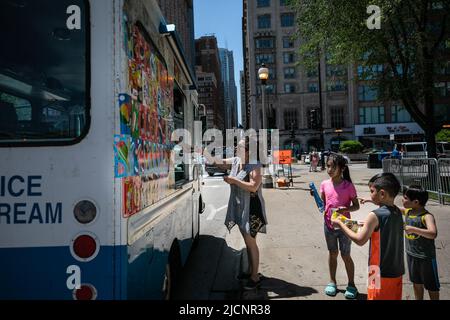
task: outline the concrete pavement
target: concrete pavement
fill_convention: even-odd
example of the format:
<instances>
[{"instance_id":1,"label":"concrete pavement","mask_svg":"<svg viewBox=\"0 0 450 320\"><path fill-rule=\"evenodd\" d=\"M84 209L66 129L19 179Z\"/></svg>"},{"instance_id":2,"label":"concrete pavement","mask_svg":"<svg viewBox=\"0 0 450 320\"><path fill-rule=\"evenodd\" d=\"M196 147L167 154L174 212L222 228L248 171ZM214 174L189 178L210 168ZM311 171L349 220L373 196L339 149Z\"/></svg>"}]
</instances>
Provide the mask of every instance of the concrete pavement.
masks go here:
<instances>
[{"instance_id":1,"label":"concrete pavement","mask_svg":"<svg viewBox=\"0 0 450 320\"><path fill-rule=\"evenodd\" d=\"M257 290L242 292L242 299L299 299L326 300L345 299L343 293L347 284L347 279L343 261L339 257L337 275L339 294L333 298L326 296L323 292L326 285L329 281L328 254L323 232L323 219L309 193L309 183L314 182L318 188L322 180L328 179L326 172L310 173L307 165L294 165L295 184L294 188L286 189L263 189L265 198L269 225L267 234L258 235L258 242L260 250L260 270L266 278L262 282L261 289ZM441 206L437 203L430 201L427 207L435 216L439 233L436 240L438 267L441 285L441 299L450 299L450 214L450 206ZM359 299L365 299L367 278L368 244L362 247L352 244L352 256L355 263L355 281L360 293ZM372 176L380 172L380 169L367 169L365 165L355 164L350 166L350 172L359 197L369 197L369 191L367 183ZM225 238L228 247L244 253L240 268L245 268L247 261L243 241L238 229L234 228ZM407 271L404 277L403 299L415 299ZM353 213L353 217L362 221L368 213L377 207L371 205L365 205L357 212ZM400 195L397 199L397 205L401 207L401 200Z\"/></svg>"}]
</instances>

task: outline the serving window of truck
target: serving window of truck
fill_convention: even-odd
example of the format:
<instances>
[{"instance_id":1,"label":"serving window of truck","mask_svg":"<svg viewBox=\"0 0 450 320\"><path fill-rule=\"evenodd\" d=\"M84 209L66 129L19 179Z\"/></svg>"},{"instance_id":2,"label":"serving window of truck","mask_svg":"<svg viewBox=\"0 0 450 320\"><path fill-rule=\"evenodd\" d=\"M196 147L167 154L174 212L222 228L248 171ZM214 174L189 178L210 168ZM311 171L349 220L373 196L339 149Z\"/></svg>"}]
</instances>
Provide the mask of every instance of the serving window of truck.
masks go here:
<instances>
[{"instance_id":1,"label":"serving window of truck","mask_svg":"<svg viewBox=\"0 0 450 320\"><path fill-rule=\"evenodd\" d=\"M11 145L64 145L76 143L87 133L89 126L89 70L90 66L89 49L88 7L83 0L42 0L38 1L0 1L0 39L2 39L2 49L0 55L0 146Z\"/></svg>"}]
</instances>

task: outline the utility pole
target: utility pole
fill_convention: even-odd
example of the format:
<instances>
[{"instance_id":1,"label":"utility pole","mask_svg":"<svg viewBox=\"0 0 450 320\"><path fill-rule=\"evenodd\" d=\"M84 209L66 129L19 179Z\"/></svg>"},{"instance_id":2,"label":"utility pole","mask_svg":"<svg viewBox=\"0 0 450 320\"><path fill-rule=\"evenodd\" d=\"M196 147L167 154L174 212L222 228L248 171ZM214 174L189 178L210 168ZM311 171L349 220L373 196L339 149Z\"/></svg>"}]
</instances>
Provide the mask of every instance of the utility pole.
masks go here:
<instances>
[{"instance_id":1,"label":"utility pole","mask_svg":"<svg viewBox=\"0 0 450 320\"><path fill-rule=\"evenodd\" d=\"M323 110L322 91L322 87L321 66L321 61L320 48L318 51L318 75L319 97L319 123L320 137L321 157L322 171L326 170L325 169L325 163L324 159L325 159L324 153L325 149L324 132Z\"/></svg>"}]
</instances>

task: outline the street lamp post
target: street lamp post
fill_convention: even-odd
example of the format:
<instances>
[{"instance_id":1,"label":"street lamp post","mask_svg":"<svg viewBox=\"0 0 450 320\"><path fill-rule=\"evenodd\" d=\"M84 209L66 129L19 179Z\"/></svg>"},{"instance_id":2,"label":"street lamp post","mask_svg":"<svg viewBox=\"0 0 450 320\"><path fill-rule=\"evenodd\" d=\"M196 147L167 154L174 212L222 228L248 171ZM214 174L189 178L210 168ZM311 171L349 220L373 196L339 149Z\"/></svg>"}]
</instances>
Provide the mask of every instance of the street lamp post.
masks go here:
<instances>
[{"instance_id":1,"label":"street lamp post","mask_svg":"<svg viewBox=\"0 0 450 320\"><path fill-rule=\"evenodd\" d=\"M269 76L269 69L264 65L266 64L262 64L261 68L258 70L258 74L260 81L261 79L262 91L262 128L263 130L267 129L266 122L265 99L265 90ZM263 188L273 188L273 180L271 175L267 171L267 166L264 166L263 173ZM267 139L264 144L265 147L267 144Z\"/></svg>"},{"instance_id":2,"label":"street lamp post","mask_svg":"<svg viewBox=\"0 0 450 320\"><path fill-rule=\"evenodd\" d=\"M266 129L266 124L265 105L265 90L269 76L269 72L268 68L266 68L265 64L262 64L261 68L258 70L258 74L260 81L261 79L262 91L262 129Z\"/></svg>"}]
</instances>

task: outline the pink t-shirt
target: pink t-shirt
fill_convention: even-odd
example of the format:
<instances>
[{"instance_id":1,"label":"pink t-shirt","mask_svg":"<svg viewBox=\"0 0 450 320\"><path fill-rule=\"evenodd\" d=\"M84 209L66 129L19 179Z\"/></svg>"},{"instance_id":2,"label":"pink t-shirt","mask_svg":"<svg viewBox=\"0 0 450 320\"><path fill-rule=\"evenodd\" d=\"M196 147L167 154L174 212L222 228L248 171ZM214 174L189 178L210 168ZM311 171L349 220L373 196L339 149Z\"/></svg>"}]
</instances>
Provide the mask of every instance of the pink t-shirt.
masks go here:
<instances>
[{"instance_id":1,"label":"pink t-shirt","mask_svg":"<svg viewBox=\"0 0 450 320\"><path fill-rule=\"evenodd\" d=\"M326 203L325 210L325 222L329 230L333 230L331 222L331 217L332 213L331 208L345 207L349 207L352 203L352 199L358 196L355 188L353 184L346 180L343 180L339 185L335 186L334 185L331 179L322 182L320 186L320 194L323 193L325 194ZM346 212L342 214L350 219L350 212Z\"/></svg>"}]
</instances>

